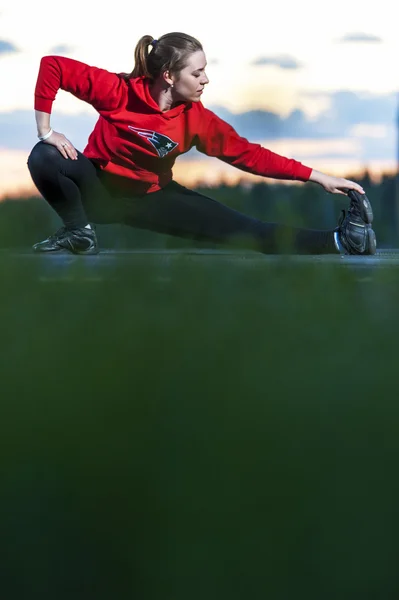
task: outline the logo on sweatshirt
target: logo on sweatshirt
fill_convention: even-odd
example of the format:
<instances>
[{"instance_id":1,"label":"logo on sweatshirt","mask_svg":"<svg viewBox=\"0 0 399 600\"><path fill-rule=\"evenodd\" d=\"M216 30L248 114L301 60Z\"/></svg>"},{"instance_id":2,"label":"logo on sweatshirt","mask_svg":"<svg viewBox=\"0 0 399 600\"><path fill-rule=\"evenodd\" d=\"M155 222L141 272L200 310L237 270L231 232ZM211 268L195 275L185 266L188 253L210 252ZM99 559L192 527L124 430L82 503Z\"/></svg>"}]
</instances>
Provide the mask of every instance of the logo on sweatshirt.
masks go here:
<instances>
[{"instance_id":1,"label":"logo on sweatshirt","mask_svg":"<svg viewBox=\"0 0 399 600\"><path fill-rule=\"evenodd\" d=\"M162 158L174 149L178 144L165 135L158 133L154 131L128 126L129 129L136 132L141 136L145 138L154 146L157 151L158 155Z\"/></svg>"}]
</instances>

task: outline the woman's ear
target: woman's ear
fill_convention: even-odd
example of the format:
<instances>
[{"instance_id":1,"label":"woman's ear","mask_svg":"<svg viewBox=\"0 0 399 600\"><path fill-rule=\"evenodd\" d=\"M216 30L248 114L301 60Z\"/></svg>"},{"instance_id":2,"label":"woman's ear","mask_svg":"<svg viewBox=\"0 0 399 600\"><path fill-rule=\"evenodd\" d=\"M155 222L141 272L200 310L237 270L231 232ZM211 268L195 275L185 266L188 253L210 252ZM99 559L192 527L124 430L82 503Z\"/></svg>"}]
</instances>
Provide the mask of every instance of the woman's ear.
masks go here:
<instances>
[{"instance_id":1,"label":"woman's ear","mask_svg":"<svg viewBox=\"0 0 399 600\"><path fill-rule=\"evenodd\" d=\"M166 83L167 83L168 87L173 87L174 80L173 79L169 71L165 71L163 74L163 78Z\"/></svg>"}]
</instances>

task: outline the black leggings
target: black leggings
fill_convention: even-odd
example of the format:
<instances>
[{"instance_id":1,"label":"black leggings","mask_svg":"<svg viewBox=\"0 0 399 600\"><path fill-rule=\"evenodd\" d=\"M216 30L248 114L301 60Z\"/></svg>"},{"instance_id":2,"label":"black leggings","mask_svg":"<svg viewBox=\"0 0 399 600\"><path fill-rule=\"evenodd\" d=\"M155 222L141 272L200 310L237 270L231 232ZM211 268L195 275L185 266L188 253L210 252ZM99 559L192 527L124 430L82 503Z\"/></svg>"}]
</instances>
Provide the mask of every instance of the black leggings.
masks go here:
<instances>
[{"instance_id":1,"label":"black leggings","mask_svg":"<svg viewBox=\"0 0 399 600\"><path fill-rule=\"evenodd\" d=\"M149 194L133 195L126 192L127 178L107 174L99 169L78 150L78 160L65 159L54 146L40 142L32 150L28 159L28 166L32 179L38 190L60 217L67 227L82 227L88 223L120 223L134 227L181 237L237 245L265 253L294 252L304 254L336 253L332 231L325 231L301 229L273 223L266 223L238 212L208 197L186 188L173 181L160 190Z\"/></svg>"}]
</instances>

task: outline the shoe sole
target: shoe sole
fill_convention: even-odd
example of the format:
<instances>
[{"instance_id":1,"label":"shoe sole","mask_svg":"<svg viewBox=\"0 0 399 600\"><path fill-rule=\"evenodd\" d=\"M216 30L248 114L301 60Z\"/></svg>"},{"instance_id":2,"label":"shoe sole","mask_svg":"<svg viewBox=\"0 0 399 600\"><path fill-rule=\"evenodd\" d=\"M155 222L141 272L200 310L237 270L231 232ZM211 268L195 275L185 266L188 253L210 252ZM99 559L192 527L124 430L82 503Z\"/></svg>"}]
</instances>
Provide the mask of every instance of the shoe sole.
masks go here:
<instances>
[{"instance_id":1,"label":"shoe sole","mask_svg":"<svg viewBox=\"0 0 399 600\"><path fill-rule=\"evenodd\" d=\"M61 248L48 249L36 248L33 246L32 248L33 252L38 253L56 253L63 252L65 253L70 252L65 248Z\"/></svg>"},{"instance_id":2,"label":"shoe sole","mask_svg":"<svg viewBox=\"0 0 399 600\"><path fill-rule=\"evenodd\" d=\"M356 202L360 209L360 215L362 219L367 225L371 225L373 221L373 212L370 201L365 194L361 194L354 190L349 190L348 195L351 201Z\"/></svg>"},{"instance_id":3,"label":"shoe sole","mask_svg":"<svg viewBox=\"0 0 399 600\"><path fill-rule=\"evenodd\" d=\"M32 248L33 252L38 253L63 253L83 255L94 255L99 253L101 251L97 248L92 248L88 250L76 251L66 247L61 247L53 249L41 249L33 247Z\"/></svg>"}]
</instances>

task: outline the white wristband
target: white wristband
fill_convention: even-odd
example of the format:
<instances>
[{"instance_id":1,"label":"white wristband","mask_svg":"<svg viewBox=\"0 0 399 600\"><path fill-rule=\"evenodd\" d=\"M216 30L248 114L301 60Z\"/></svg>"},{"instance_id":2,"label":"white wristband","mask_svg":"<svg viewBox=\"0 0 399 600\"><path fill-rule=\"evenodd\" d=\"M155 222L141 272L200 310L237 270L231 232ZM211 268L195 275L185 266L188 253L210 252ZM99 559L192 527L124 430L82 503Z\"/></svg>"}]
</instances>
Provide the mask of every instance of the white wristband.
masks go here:
<instances>
[{"instance_id":1,"label":"white wristband","mask_svg":"<svg viewBox=\"0 0 399 600\"><path fill-rule=\"evenodd\" d=\"M40 141L44 141L50 137L53 132L52 128L50 128L50 130L43 136L38 136L38 137Z\"/></svg>"}]
</instances>

